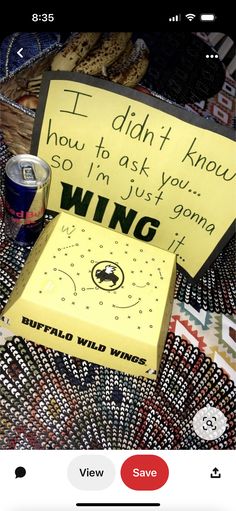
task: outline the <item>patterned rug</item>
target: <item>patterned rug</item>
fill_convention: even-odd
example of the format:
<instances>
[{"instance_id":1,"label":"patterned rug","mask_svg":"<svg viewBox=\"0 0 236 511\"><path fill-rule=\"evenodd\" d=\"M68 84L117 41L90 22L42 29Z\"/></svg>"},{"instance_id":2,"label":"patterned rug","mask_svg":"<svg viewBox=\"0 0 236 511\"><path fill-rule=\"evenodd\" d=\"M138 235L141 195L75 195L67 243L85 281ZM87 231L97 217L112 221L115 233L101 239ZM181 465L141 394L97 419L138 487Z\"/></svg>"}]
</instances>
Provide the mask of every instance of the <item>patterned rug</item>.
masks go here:
<instances>
[{"instance_id":1,"label":"patterned rug","mask_svg":"<svg viewBox=\"0 0 236 511\"><path fill-rule=\"evenodd\" d=\"M34 344L17 337L6 343L1 349L0 365L1 385L0 416L0 449L176 449L234 449L236 445L234 422L236 417L235 406L236 388L221 369L195 347L177 336L169 334L166 343L159 375L157 382L139 377L133 377L117 371L98 366ZM227 420L227 426L223 435L216 440L206 441L197 436L192 427L193 418L196 412L207 405L214 406L224 413Z\"/></svg>"}]
</instances>

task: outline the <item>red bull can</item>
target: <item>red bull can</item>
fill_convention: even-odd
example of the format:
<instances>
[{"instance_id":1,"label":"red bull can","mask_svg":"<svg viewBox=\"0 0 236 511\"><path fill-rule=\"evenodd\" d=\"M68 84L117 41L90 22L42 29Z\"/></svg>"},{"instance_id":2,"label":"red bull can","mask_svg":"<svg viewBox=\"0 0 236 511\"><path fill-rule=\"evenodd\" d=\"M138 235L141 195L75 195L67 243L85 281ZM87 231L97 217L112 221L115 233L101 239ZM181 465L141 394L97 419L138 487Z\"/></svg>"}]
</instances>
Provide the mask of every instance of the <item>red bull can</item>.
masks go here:
<instances>
[{"instance_id":1,"label":"red bull can","mask_svg":"<svg viewBox=\"0 0 236 511\"><path fill-rule=\"evenodd\" d=\"M6 165L5 174L5 225L6 235L20 245L31 245L35 242L43 227L45 210L46 210L50 184L51 170L48 164L43 160L36 156L28 154L21 154L11 157Z\"/></svg>"}]
</instances>

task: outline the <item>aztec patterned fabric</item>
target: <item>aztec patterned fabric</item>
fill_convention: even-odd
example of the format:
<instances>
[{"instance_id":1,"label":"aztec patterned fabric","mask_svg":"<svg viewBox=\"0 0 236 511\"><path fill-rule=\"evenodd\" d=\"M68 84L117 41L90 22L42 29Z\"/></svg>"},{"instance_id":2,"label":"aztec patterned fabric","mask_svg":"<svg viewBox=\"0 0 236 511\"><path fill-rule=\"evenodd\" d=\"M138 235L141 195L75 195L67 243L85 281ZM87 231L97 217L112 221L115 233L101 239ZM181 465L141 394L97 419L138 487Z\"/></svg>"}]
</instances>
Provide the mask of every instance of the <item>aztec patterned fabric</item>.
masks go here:
<instances>
[{"instance_id":1,"label":"aztec patterned fabric","mask_svg":"<svg viewBox=\"0 0 236 511\"><path fill-rule=\"evenodd\" d=\"M1 349L0 365L1 369L0 434L0 449L233 449L235 445L235 410L234 403L236 392L232 381L207 357L192 345L173 334L169 334L166 342L160 371L157 382L132 376L86 362L34 344L17 337L8 342ZM192 427L192 421L196 412L207 405L217 407L227 418L227 427L223 435L217 440L205 441L197 436Z\"/></svg>"},{"instance_id":2,"label":"aztec patterned fabric","mask_svg":"<svg viewBox=\"0 0 236 511\"><path fill-rule=\"evenodd\" d=\"M236 329L236 324L234 316L212 313L203 309L197 310L189 304L175 300L174 303L169 329L177 335L186 340L210 358L236 383Z\"/></svg>"}]
</instances>

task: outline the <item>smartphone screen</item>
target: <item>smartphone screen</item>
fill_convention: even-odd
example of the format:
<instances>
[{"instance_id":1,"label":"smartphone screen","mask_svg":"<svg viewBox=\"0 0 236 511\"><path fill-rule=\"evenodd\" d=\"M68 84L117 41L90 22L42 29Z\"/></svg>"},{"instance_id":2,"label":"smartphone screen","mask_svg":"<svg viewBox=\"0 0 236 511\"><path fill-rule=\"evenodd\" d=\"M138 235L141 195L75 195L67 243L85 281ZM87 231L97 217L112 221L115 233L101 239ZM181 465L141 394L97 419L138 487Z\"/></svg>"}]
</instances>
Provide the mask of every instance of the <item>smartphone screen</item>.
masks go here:
<instances>
[{"instance_id":1,"label":"smartphone screen","mask_svg":"<svg viewBox=\"0 0 236 511\"><path fill-rule=\"evenodd\" d=\"M231 15L226 8L163 8L157 17L153 6L143 6L139 21L124 17L111 6L111 22L104 21L100 6L85 6L86 16L81 18L68 6L47 9L26 7L6 7L7 17L1 21L0 60L0 169L1 173L0 274L0 476L1 480L0 505L2 511L93 511L97 510L232 511L235 507L234 483L235 451L235 254L233 218L236 173L231 166L235 153L236 54Z\"/></svg>"}]
</instances>

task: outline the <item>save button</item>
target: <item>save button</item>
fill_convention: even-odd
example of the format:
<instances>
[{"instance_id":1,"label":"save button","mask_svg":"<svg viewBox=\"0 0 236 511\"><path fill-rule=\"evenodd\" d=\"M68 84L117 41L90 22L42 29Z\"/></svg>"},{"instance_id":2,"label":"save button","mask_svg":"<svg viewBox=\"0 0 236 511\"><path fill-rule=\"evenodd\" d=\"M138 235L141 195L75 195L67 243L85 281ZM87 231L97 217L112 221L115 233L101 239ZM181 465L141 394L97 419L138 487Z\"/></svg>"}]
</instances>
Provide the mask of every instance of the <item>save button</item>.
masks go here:
<instances>
[{"instance_id":1,"label":"save button","mask_svg":"<svg viewBox=\"0 0 236 511\"><path fill-rule=\"evenodd\" d=\"M169 475L169 471L168 467L166 463L163 459L158 456L154 455L134 455L125 460L121 468L121 478L125 485L134 490L155 490L161 488L165 484L167 480Z\"/></svg>"}]
</instances>

